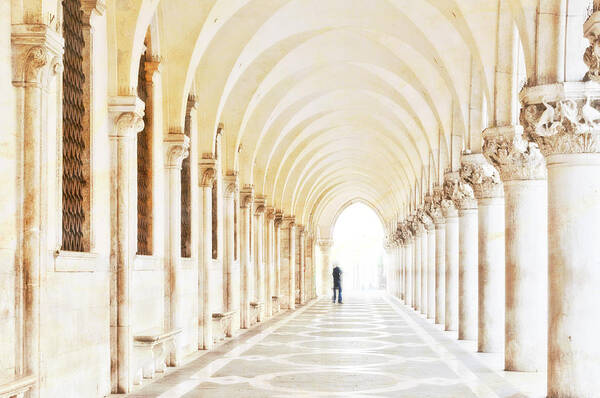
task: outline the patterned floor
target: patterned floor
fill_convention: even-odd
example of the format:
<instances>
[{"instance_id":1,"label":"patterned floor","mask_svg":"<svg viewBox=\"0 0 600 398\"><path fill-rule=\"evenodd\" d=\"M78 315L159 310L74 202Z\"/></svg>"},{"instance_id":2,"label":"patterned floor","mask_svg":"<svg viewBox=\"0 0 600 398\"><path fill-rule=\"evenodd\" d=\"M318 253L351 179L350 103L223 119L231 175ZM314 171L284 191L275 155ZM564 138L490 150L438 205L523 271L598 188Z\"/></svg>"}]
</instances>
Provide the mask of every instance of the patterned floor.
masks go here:
<instances>
[{"instance_id":1,"label":"patterned floor","mask_svg":"<svg viewBox=\"0 0 600 398\"><path fill-rule=\"evenodd\" d=\"M237 397L425 397L438 398L445 397L468 398L526 397L497 372L493 371L421 316L408 309L382 292L347 295L345 304L334 304L324 299L309 304L290 315L282 315L209 353L157 381L146 386L128 397L190 398Z\"/></svg>"}]
</instances>

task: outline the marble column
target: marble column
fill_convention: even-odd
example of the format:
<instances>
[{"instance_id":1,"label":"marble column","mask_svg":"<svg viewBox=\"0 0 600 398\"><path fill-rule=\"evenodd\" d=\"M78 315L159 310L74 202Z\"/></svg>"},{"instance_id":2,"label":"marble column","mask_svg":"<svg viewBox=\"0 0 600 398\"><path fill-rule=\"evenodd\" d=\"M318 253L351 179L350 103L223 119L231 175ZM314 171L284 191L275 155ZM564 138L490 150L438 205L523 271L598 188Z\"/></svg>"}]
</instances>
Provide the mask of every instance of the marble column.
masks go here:
<instances>
[{"instance_id":1,"label":"marble column","mask_svg":"<svg viewBox=\"0 0 600 398\"><path fill-rule=\"evenodd\" d=\"M320 239L318 243L321 250L322 256L321 283L320 294L326 296L331 296L332 281L331 276L332 270L331 255L331 251L333 244L333 240L329 239Z\"/></svg>"},{"instance_id":2,"label":"marble column","mask_svg":"<svg viewBox=\"0 0 600 398\"><path fill-rule=\"evenodd\" d=\"M462 197L458 200L459 226L459 312L458 335L459 340L477 340L478 293L477 291L478 265L478 215L477 204L471 187L461 179L459 186Z\"/></svg>"},{"instance_id":3,"label":"marble column","mask_svg":"<svg viewBox=\"0 0 600 398\"><path fill-rule=\"evenodd\" d=\"M288 257L289 263L288 288L288 301L290 310L294 310L296 304L295 299L296 295L295 286L295 262L296 258L295 253L296 247L296 228L295 223L291 217L288 222L289 222L289 259Z\"/></svg>"},{"instance_id":4,"label":"marble column","mask_svg":"<svg viewBox=\"0 0 600 398\"><path fill-rule=\"evenodd\" d=\"M523 141L521 126L507 126L486 129L483 134L484 142L483 148L485 156L498 170L504 187L505 203L505 257L506 261L505 340L505 369L511 371L541 371L546 367L547 344L547 280L548 274L547 253L547 190L545 161L536 144Z\"/></svg>"},{"instance_id":5,"label":"marble column","mask_svg":"<svg viewBox=\"0 0 600 398\"><path fill-rule=\"evenodd\" d=\"M264 197L260 196L257 196L256 203L255 217L256 225L256 244L255 265L257 273L256 298L259 305L258 318L258 322L262 322L264 318L265 294L265 274L264 251L264 236L265 214Z\"/></svg>"},{"instance_id":6,"label":"marble column","mask_svg":"<svg viewBox=\"0 0 600 398\"><path fill-rule=\"evenodd\" d=\"M226 312L235 311L240 301L234 289L238 282L236 273L235 258L235 200L238 190L239 190L237 172L230 171L224 178L225 187L223 196L224 196L223 212L224 222L224 259L223 274L225 290L224 295L224 306Z\"/></svg>"},{"instance_id":7,"label":"marble column","mask_svg":"<svg viewBox=\"0 0 600 398\"><path fill-rule=\"evenodd\" d=\"M46 134L48 104L51 99L48 90L49 86L62 71L62 54L63 50L62 37L44 25L13 25L11 39L12 44L13 74L17 114L17 136L22 146L22 151L20 179L22 204L21 242L23 302L21 307L23 311L22 340L23 374L40 376L40 285L46 256L41 254L47 251L42 235L44 230L42 202L45 195L44 191L43 166L43 144ZM123 135L135 137L135 128L127 129L123 125ZM27 395L37 398L39 394L39 384ZM10 57L2 62L10 62Z\"/></svg>"},{"instance_id":8,"label":"marble column","mask_svg":"<svg viewBox=\"0 0 600 398\"><path fill-rule=\"evenodd\" d=\"M462 178L472 186L478 205L478 255L479 259L478 274L478 352L497 353L504 351L505 266L504 217L504 206L503 189L498 172L485 158L483 154L464 155L460 173Z\"/></svg>"},{"instance_id":9,"label":"marble column","mask_svg":"<svg viewBox=\"0 0 600 398\"><path fill-rule=\"evenodd\" d=\"M202 343L200 349L209 350L213 348L212 319L212 311L211 300L213 287L210 282L211 278L212 246L212 188L213 182L216 176L216 162L211 154L204 154L199 163L199 183L202 193L202 202L200 214L201 218L199 223L201 226L201 232L199 238L199 244L201 256L199 277L199 291L202 292L199 296L199 305L201 317L199 322L202 332Z\"/></svg>"},{"instance_id":10,"label":"marble column","mask_svg":"<svg viewBox=\"0 0 600 398\"><path fill-rule=\"evenodd\" d=\"M525 135L537 144L547 162L549 279L548 336L548 398L573 397L595 397L600 389L600 343L598 332L600 325L600 269L598 263L600 256L600 246L597 242L598 230L600 222L600 129L597 116L600 112L600 86L597 81L556 83L551 85L526 87L521 94L523 106L521 117ZM585 26L593 45L586 51L586 56L592 57L599 43L596 38L600 36L600 13L595 13ZM561 117L553 120L551 124L541 119L545 109L559 109Z\"/></svg>"},{"instance_id":11,"label":"marble column","mask_svg":"<svg viewBox=\"0 0 600 398\"><path fill-rule=\"evenodd\" d=\"M404 242L405 246L404 254L405 274L405 304L410 307L413 305L413 265L414 267L413 257L414 239L408 222L403 222L400 230L401 230L402 241Z\"/></svg>"},{"instance_id":12,"label":"marble column","mask_svg":"<svg viewBox=\"0 0 600 398\"><path fill-rule=\"evenodd\" d=\"M130 392L133 381L133 374L131 373L133 336L131 310L131 275L136 248L137 238L137 133L143 129L143 102L135 96L129 97L112 97L109 106L109 114L113 123L109 133L111 144L111 171L118 179L112 184L111 199L111 224L114 228L112 235L113 243L112 247L116 248L112 255L115 259L117 303L117 323L116 327L118 375L117 388L119 392Z\"/></svg>"},{"instance_id":13,"label":"marble column","mask_svg":"<svg viewBox=\"0 0 600 398\"><path fill-rule=\"evenodd\" d=\"M282 213L275 211L274 228L274 262L275 272L274 295L277 297L276 312L279 312L281 307L281 233Z\"/></svg>"},{"instance_id":14,"label":"marble column","mask_svg":"<svg viewBox=\"0 0 600 398\"><path fill-rule=\"evenodd\" d=\"M165 166L167 177L167 184L166 201L168 205L168 233L166 237L167 241L168 254L166 260L169 291L169 301L170 329L180 329L184 327L184 316L181 312L181 304L179 300L182 294L180 275L181 241L181 176L182 162L189 154L190 138L180 133L169 133L164 141L165 149ZM170 353L169 362L170 366L180 366L182 354L181 336L177 335L174 339L174 350Z\"/></svg>"},{"instance_id":15,"label":"marble column","mask_svg":"<svg viewBox=\"0 0 600 398\"><path fill-rule=\"evenodd\" d=\"M424 232L424 227L418 221L414 220L413 222L414 237L413 248L414 252L413 257L413 281L412 285L413 289L413 307L415 311L419 311L421 307L421 266L422 244L422 236Z\"/></svg>"},{"instance_id":16,"label":"marble column","mask_svg":"<svg viewBox=\"0 0 600 398\"><path fill-rule=\"evenodd\" d=\"M426 315L428 303L427 302L427 293L428 271L428 235L427 224L423 224L423 227L421 235L421 255L420 278L420 312Z\"/></svg>"},{"instance_id":17,"label":"marble column","mask_svg":"<svg viewBox=\"0 0 600 398\"><path fill-rule=\"evenodd\" d=\"M274 280L274 231L274 226L275 212L272 207L268 207L266 213L266 298L265 309L267 318L272 317L273 313Z\"/></svg>"},{"instance_id":18,"label":"marble column","mask_svg":"<svg viewBox=\"0 0 600 398\"><path fill-rule=\"evenodd\" d=\"M434 224L432 233L434 234L433 242L430 242L430 268L431 274L429 282L430 293L430 297L433 307L427 316L434 319L435 323L440 324L444 324L445 306L445 221L442 210L443 190L441 186L434 186L432 195L426 196L426 209Z\"/></svg>"},{"instance_id":19,"label":"marble column","mask_svg":"<svg viewBox=\"0 0 600 398\"><path fill-rule=\"evenodd\" d=\"M303 226L300 226L299 231L299 243L300 265L299 274L300 280L299 287L300 285L299 300L301 305L305 303L305 296L306 292L305 285L305 273L306 269L305 256L305 231Z\"/></svg>"},{"instance_id":20,"label":"marble column","mask_svg":"<svg viewBox=\"0 0 600 398\"><path fill-rule=\"evenodd\" d=\"M435 289L436 271L435 267L436 259L436 233L435 224L432 223L427 226L427 254L428 252L427 261L427 318L434 319L435 317Z\"/></svg>"},{"instance_id":21,"label":"marble column","mask_svg":"<svg viewBox=\"0 0 600 398\"><path fill-rule=\"evenodd\" d=\"M445 302L444 325L446 331L457 331L459 320L459 228L458 211L454 201L460 193L458 188L459 182L458 173L454 172L450 172L445 174L445 179L443 187L443 199L441 203L443 214L445 221Z\"/></svg>"},{"instance_id":22,"label":"marble column","mask_svg":"<svg viewBox=\"0 0 600 398\"><path fill-rule=\"evenodd\" d=\"M253 201L254 199L252 186L246 184L240 192L241 228L241 245L240 258L241 264L240 305L240 316L241 328L246 329L250 328L250 302L252 291L251 255L250 244L250 236L251 232L250 227L250 219L252 216Z\"/></svg>"}]
</instances>

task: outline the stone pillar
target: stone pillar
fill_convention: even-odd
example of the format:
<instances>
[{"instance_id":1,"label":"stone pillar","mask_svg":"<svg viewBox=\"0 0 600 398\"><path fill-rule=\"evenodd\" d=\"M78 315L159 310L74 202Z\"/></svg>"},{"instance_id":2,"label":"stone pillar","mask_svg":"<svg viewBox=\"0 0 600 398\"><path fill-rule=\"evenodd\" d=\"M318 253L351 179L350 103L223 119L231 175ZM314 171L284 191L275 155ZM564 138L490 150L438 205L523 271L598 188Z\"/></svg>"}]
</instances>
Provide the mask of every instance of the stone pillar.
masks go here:
<instances>
[{"instance_id":1,"label":"stone pillar","mask_svg":"<svg viewBox=\"0 0 600 398\"><path fill-rule=\"evenodd\" d=\"M167 274L169 290L170 320L170 329L184 328L184 316L180 310L181 306L179 299L182 295L179 271L181 254L181 174L182 162L189 154L190 138L180 133L170 133L164 141L165 147L165 165L167 176L167 190L168 216L167 253ZM178 334L174 340L174 349L170 354L169 360L170 366L179 366L182 354L181 338Z\"/></svg>"},{"instance_id":2,"label":"stone pillar","mask_svg":"<svg viewBox=\"0 0 600 398\"><path fill-rule=\"evenodd\" d=\"M252 293L251 282L252 284L250 238L251 233L250 226L250 219L252 216L253 198L253 187L247 184L240 192L241 226L241 254L240 258L241 262L241 294L240 313L241 327L247 330L250 326L250 300Z\"/></svg>"},{"instance_id":3,"label":"stone pillar","mask_svg":"<svg viewBox=\"0 0 600 398\"><path fill-rule=\"evenodd\" d=\"M210 282L211 276L212 248L212 188L213 182L216 176L216 162L211 154L204 154L199 164L199 183L202 193L201 197L202 201L199 224L201 225L201 232L199 238L199 244L201 256L199 277L199 291L202 292L199 296L199 306L201 317L199 323L202 330L202 343L200 349L209 350L213 348L212 319L212 311L211 300L213 287Z\"/></svg>"},{"instance_id":4,"label":"stone pillar","mask_svg":"<svg viewBox=\"0 0 600 398\"><path fill-rule=\"evenodd\" d=\"M461 180L459 184L459 188L462 196L458 201L459 215L459 312L458 335L459 340L477 340L477 310L478 306L477 297L478 235L478 215L477 206L472 189L467 183Z\"/></svg>"},{"instance_id":5,"label":"stone pillar","mask_svg":"<svg viewBox=\"0 0 600 398\"><path fill-rule=\"evenodd\" d=\"M600 269L598 263L600 256L600 246L597 242L598 230L600 223L600 127L598 123L600 88L597 75L589 74L594 80L589 82L567 82L544 86L536 86L525 88L521 95L523 106L521 121L524 128L524 135L535 142L546 159L548 176L548 237L549 263L548 394L549 398L572 397L596 397L600 388L600 341L597 336L600 325L600 313L598 307L600 300ZM594 13L584 28L593 44L586 50L586 56L593 57L596 66L599 58L595 55L600 30L600 13ZM552 114L553 118L548 117L549 109L558 111L559 115Z\"/></svg>"},{"instance_id":6,"label":"stone pillar","mask_svg":"<svg viewBox=\"0 0 600 398\"><path fill-rule=\"evenodd\" d=\"M42 203L44 195L44 186L42 161L43 155L42 150L47 127L48 88L53 79L62 72L62 61L63 43L61 37L44 25L12 25L12 40L13 81L16 102L18 138L21 142L23 154L18 164L22 165L20 176L22 204L21 243L23 302L23 334L22 338L23 374L40 376L40 285L46 249L42 236L43 230L43 216ZM39 383L27 396L39 397ZM131 131L131 136L135 137L135 131ZM2 61L8 62L9 56Z\"/></svg>"},{"instance_id":7,"label":"stone pillar","mask_svg":"<svg viewBox=\"0 0 600 398\"><path fill-rule=\"evenodd\" d=\"M238 190L238 180L236 172L228 172L224 179L225 186L224 193L224 209L223 213L224 221L224 246L225 250L223 271L223 275L225 288L224 297L225 297L224 304L226 312L233 311L236 309L239 303L235 302L237 295L234 291L234 287L237 283L237 279L234 284L234 278L237 278L235 266L235 214L235 200Z\"/></svg>"},{"instance_id":8,"label":"stone pillar","mask_svg":"<svg viewBox=\"0 0 600 398\"><path fill-rule=\"evenodd\" d=\"M274 290L274 294L277 298L277 306L276 311L279 312L281 307L281 243L281 234L282 212L275 212L274 229L274 236L275 240L274 245L275 278Z\"/></svg>"},{"instance_id":9,"label":"stone pillar","mask_svg":"<svg viewBox=\"0 0 600 398\"><path fill-rule=\"evenodd\" d=\"M256 208L255 212L256 228L256 253L255 258L256 262L255 265L257 273L256 298L259 304L258 318L258 322L261 322L264 318L265 294L265 274L264 251L264 227L265 221L264 216L265 214L264 197L258 195L255 201Z\"/></svg>"},{"instance_id":10,"label":"stone pillar","mask_svg":"<svg viewBox=\"0 0 600 398\"><path fill-rule=\"evenodd\" d=\"M430 229L433 236L428 245L429 251L429 264L430 276L428 284L429 292L429 301L431 305L428 309L428 317L434 319L435 323L440 324L444 324L445 298L445 222L442 211L443 189L439 186L434 186L432 195L427 195L425 199L427 213L432 220L434 224Z\"/></svg>"},{"instance_id":11,"label":"stone pillar","mask_svg":"<svg viewBox=\"0 0 600 398\"><path fill-rule=\"evenodd\" d=\"M419 311L421 307L421 265L422 243L422 236L424 232L424 227L418 221L414 220L412 223L412 227L414 232L413 255L413 276L412 280L413 294L413 308L417 311Z\"/></svg>"},{"instance_id":12,"label":"stone pillar","mask_svg":"<svg viewBox=\"0 0 600 398\"><path fill-rule=\"evenodd\" d=\"M305 273L306 269L305 256L305 231L303 226L300 226L299 231L299 240L300 268L299 272L300 278L300 294L299 292L300 300L300 304L305 304Z\"/></svg>"},{"instance_id":13,"label":"stone pillar","mask_svg":"<svg viewBox=\"0 0 600 398\"><path fill-rule=\"evenodd\" d=\"M428 238L427 247L427 318L434 319L435 317L435 282L436 276L435 272L436 252L436 234L435 225L432 223L427 226L427 240Z\"/></svg>"},{"instance_id":14,"label":"stone pillar","mask_svg":"<svg viewBox=\"0 0 600 398\"><path fill-rule=\"evenodd\" d=\"M505 369L511 371L539 371L545 368L547 349L547 276L548 272L547 257L547 190L545 161L536 144L523 141L521 126L507 126L486 129L484 133L484 153L488 160L498 169L504 186L505 204L505 257L506 261L505 340Z\"/></svg>"},{"instance_id":15,"label":"stone pillar","mask_svg":"<svg viewBox=\"0 0 600 398\"><path fill-rule=\"evenodd\" d=\"M454 172L448 172L445 176L443 191L442 209L445 220L445 302L444 325L446 331L454 331L458 330L459 309L459 230L458 211L454 201L460 194L458 173Z\"/></svg>"},{"instance_id":16,"label":"stone pillar","mask_svg":"<svg viewBox=\"0 0 600 398\"><path fill-rule=\"evenodd\" d=\"M331 253L331 249L333 245L333 240L329 239L321 239L318 243L322 253L321 285L320 294L326 296L331 296L331 290L333 285L331 273L332 273Z\"/></svg>"},{"instance_id":17,"label":"stone pillar","mask_svg":"<svg viewBox=\"0 0 600 398\"><path fill-rule=\"evenodd\" d=\"M427 313L427 292L428 270L428 238L427 225L423 223L423 227L421 235L421 255L420 278L420 311L423 315Z\"/></svg>"},{"instance_id":18,"label":"stone pillar","mask_svg":"<svg viewBox=\"0 0 600 398\"><path fill-rule=\"evenodd\" d=\"M409 222L403 222L400 228L401 238L405 246L404 254L405 282L405 305L412 306L414 302L413 299L413 256L414 240Z\"/></svg>"},{"instance_id":19,"label":"stone pillar","mask_svg":"<svg viewBox=\"0 0 600 398\"><path fill-rule=\"evenodd\" d=\"M130 313L131 305L131 275L137 240L137 133L143 129L143 115L144 103L134 95L129 97L111 97L108 109L112 127L109 131L109 136L111 143L111 172L116 178L112 185L111 198L111 224L113 228L112 236L114 252L110 255L114 258L116 271L117 315L116 333L117 337L117 388L119 392L130 392L134 376L131 373L133 336L132 331L132 322Z\"/></svg>"},{"instance_id":20,"label":"stone pillar","mask_svg":"<svg viewBox=\"0 0 600 398\"><path fill-rule=\"evenodd\" d=\"M266 210L266 286L265 309L267 317L272 317L273 313L274 280L274 231L274 225L275 213L274 209L271 207Z\"/></svg>"},{"instance_id":21,"label":"stone pillar","mask_svg":"<svg viewBox=\"0 0 600 398\"><path fill-rule=\"evenodd\" d=\"M478 250L479 259L478 276L478 351L490 353L503 352L504 346L505 267L504 216L504 206L503 189L498 172L485 158L482 154L464 155L461 170L461 178L471 185L478 203L478 231L479 235Z\"/></svg>"},{"instance_id":22,"label":"stone pillar","mask_svg":"<svg viewBox=\"0 0 600 398\"><path fill-rule=\"evenodd\" d=\"M288 288L288 301L290 310L295 310L295 266L296 234L296 229L295 224L292 217L290 217L289 222L289 265Z\"/></svg>"}]
</instances>

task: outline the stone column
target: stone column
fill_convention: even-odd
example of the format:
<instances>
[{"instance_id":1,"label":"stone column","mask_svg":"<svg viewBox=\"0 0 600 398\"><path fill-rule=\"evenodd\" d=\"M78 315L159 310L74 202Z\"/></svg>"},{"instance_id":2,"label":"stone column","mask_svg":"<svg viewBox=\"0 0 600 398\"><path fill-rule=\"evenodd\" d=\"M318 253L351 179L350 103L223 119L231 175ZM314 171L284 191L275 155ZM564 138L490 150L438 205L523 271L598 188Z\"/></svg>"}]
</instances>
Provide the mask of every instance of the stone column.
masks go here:
<instances>
[{"instance_id":1,"label":"stone column","mask_svg":"<svg viewBox=\"0 0 600 398\"><path fill-rule=\"evenodd\" d=\"M433 307L427 316L433 318L437 324L444 324L445 300L445 222L442 211L443 189L439 186L433 187L433 194L426 197L426 211L433 221L434 224L432 233L434 234L433 242L429 242L430 263L429 265L431 274L428 285L429 289L430 297Z\"/></svg>"},{"instance_id":2,"label":"stone column","mask_svg":"<svg viewBox=\"0 0 600 398\"><path fill-rule=\"evenodd\" d=\"M322 253L321 285L320 294L326 296L331 296L332 280L331 272L332 274L332 265L330 255L333 244L333 240L329 239L321 239L318 243Z\"/></svg>"},{"instance_id":3,"label":"stone column","mask_svg":"<svg viewBox=\"0 0 600 398\"><path fill-rule=\"evenodd\" d=\"M403 222L400 228L401 238L405 246L404 254L405 282L405 304L409 306L409 307L413 305L413 265L414 267L413 256L414 240L409 222Z\"/></svg>"},{"instance_id":4,"label":"stone column","mask_svg":"<svg viewBox=\"0 0 600 398\"><path fill-rule=\"evenodd\" d=\"M428 270L428 237L427 224L422 223L423 226L421 236L421 255L420 278L420 311L423 315L427 313L427 292Z\"/></svg>"},{"instance_id":5,"label":"stone column","mask_svg":"<svg viewBox=\"0 0 600 398\"><path fill-rule=\"evenodd\" d=\"M427 253L428 251L427 260L428 264L427 265L427 318L434 319L435 317L435 279L436 245L436 234L435 225L432 223L427 225Z\"/></svg>"},{"instance_id":6,"label":"stone column","mask_svg":"<svg viewBox=\"0 0 600 398\"><path fill-rule=\"evenodd\" d=\"M224 191L224 207L223 211L224 223L224 246L225 250L223 271L223 275L225 288L224 297L225 297L224 304L226 312L233 311L237 308L236 297L233 280L236 278L235 271L235 226L234 213L235 199L238 189L238 180L236 172L228 172L224 179L225 188Z\"/></svg>"},{"instance_id":7,"label":"stone column","mask_svg":"<svg viewBox=\"0 0 600 398\"><path fill-rule=\"evenodd\" d=\"M424 227L422 236L421 265L421 313L429 317L433 313L434 299L430 297L430 288L432 294L433 291L434 280L430 281L434 276L433 270L435 259L435 233L433 221L428 212L427 213L428 204L426 203L424 208L417 211L417 215L420 222Z\"/></svg>"},{"instance_id":8,"label":"stone column","mask_svg":"<svg viewBox=\"0 0 600 398\"><path fill-rule=\"evenodd\" d=\"M506 261L505 342L505 369L511 371L539 371L545 368L547 349L547 276L548 272L547 255L547 190L545 161L536 144L527 142L522 139L522 126L507 126L486 129L483 135L484 141L483 147L485 156L499 171L504 186L505 204L505 257Z\"/></svg>"},{"instance_id":9,"label":"stone column","mask_svg":"<svg viewBox=\"0 0 600 398\"><path fill-rule=\"evenodd\" d=\"M276 311L279 312L281 307L281 243L281 233L282 213L277 211L275 212L274 227L274 236L275 240L274 245L275 278L274 290L274 294L277 298L277 306Z\"/></svg>"},{"instance_id":10,"label":"stone column","mask_svg":"<svg viewBox=\"0 0 600 398\"><path fill-rule=\"evenodd\" d=\"M459 186L461 197L457 202L459 210L459 310L458 336L459 340L477 340L477 328L478 304L477 300L478 234L478 215L477 204L471 187L461 179Z\"/></svg>"},{"instance_id":11,"label":"stone column","mask_svg":"<svg viewBox=\"0 0 600 398\"><path fill-rule=\"evenodd\" d=\"M129 97L111 97L108 109L112 127L109 131L109 136L111 143L111 172L116 178L112 185L111 198L111 225L113 226L112 245L115 251L111 256L115 259L117 303L117 322L116 326L117 344L117 357L118 377L117 388L119 392L130 392L133 379L131 372L132 348L133 339L132 332L132 322L130 313L131 301L131 275L137 240L137 133L143 129L143 115L144 103L134 95Z\"/></svg>"},{"instance_id":12,"label":"stone column","mask_svg":"<svg viewBox=\"0 0 600 398\"><path fill-rule=\"evenodd\" d=\"M167 190L168 216L167 255L167 274L169 290L170 320L170 329L184 328L184 316L180 310L181 306L179 299L182 295L179 271L181 254L181 174L182 162L189 154L190 138L180 133L170 133L164 141L165 149L165 165L167 176ZM170 354L169 362L171 366L179 366L181 359L181 338L178 334L174 340L174 349Z\"/></svg>"},{"instance_id":13,"label":"stone column","mask_svg":"<svg viewBox=\"0 0 600 398\"><path fill-rule=\"evenodd\" d=\"M454 172L449 172L445 174L445 179L443 187L443 199L441 203L443 214L445 221L445 302L444 325L446 331L454 331L458 330L459 309L459 229L458 212L454 200L459 196L460 192L458 188L459 182L458 173Z\"/></svg>"},{"instance_id":14,"label":"stone column","mask_svg":"<svg viewBox=\"0 0 600 398\"><path fill-rule=\"evenodd\" d=\"M256 228L256 253L255 257L256 261L255 265L257 273L257 287L256 298L259 304L258 318L258 322L261 322L264 318L265 294L265 274L264 251L264 232L265 216L264 196L257 196L255 202L256 208L255 212Z\"/></svg>"},{"instance_id":15,"label":"stone column","mask_svg":"<svg viewBox=\"0 0 600 398\"><path fill-rule=\"evenodd\" d=\"M274 226L275 212L272 207L268 207L266 211L266 280L265 305L266 317L272 317L273 313L274 277Z\"/></svg>"},{"instance_id":16,"label":"stone column","mask_svg":"<svg viewBox=\"0 0 600 398\"><path fill-rule=\"evenodd\" d=\"M535 142L546 159L548 176L549 321L548 338L548 398L597 396L600 389L600 346L598 331L600 327L600 269L599 265L600 249L597 239L600 222L600 127L598 123L600 112L600 87L597 75L590 73L593 80L589 82L567 82L544 86L526 87L521 94L521 100L524 105L521 115L524 135ZM586 31L592 43L585 55L593 58L596 66L599 58L596 54L600 27L600 13L595 13L586 24ZM596 25L587 25L590 21Z\"/></svg>"},{"instance_id":17,"label":"stone column","mask_svg":"<svg viewBox=\"0 0 600 398\"><path fill-rule=\"evenodd\" d=\"M299 292L300 300L300 305L305 303L305 270L306 265L305 260L305 231L303 226L300 226L299 231L299 240L300 268L299 272L300 278L300 294Z\"/></svg>"},{"instance_id":18,"label":"stone column","mask_svg":"<svg viewBox=\"0 0 600 398\"><path fill-rule=\"evenodd\" d=\"M412 275L413 299L413 308L417 311L419 311L421 307L421 266L422 236L424 232L424 227L416 219L412 221L412 227L414 235L413 252L413 271Z\"/></svg>"},{"instance_id":19,"label":"stone column","mask_svg":"<svg viewBox=\"0 0 600 398\"><path fill-rule=\"evenodd\" d=\"M502 352L504 347L505 264L504 219L504 206L503 189L498 172L485 158L482 154L464 155L461 170L461 178L471 185L478 203L478 231L479 235L478 250L479 259L478 276L478 351L490 353Z\"/></svg>"},{"instance_id":20,"label":"stone column","mask_svg":"<svg viewBox=\"0 0 600 398\"><path fill-rule=\"evenodd\" d=\"M250 219L252 216L253 198L253 187L247 184L240 192L241 226L241 250L240 254L241 266L241 294L240 313L241 327L247 330L250 326L250 300L252 292L251 256L250 245Z\"/></svg>"},{"instance_id":21,"label":"stone column","mask_svg":"<svg viewBox=\"0 0 600 398\"><path fill-rule=\"evenodd\" d=\"M13 81L16 102L18 138L21 142L23 155L19 162L22 166L20 174L22 204L21 243L23 300L23 334L22 338L23 374L40 376L40 286L46 251L43 237L43 215L42 204L45 193L44 187L42 159L43 155L42 149L46 133L48 100L48 87L52 81L62 70L62 38L44 25L12 25L12 39ZM39 397L39 384L27 396ZM133 131L130 136L136 136Z\"/></svg>"},{"instance_id":22,"label":"stone column","mask_svg":"<svg viewBox=\"0 0 600 398\"><path fill-rule=\"evenodd\" d=\"M202 343L200 349L209 350L213 348L212 319L212 311L211 300L213 287L210 282L211 276L212 248L212 188L213 182L216 176L216 162L211 154L203 154L203 158L199 161L199 183L202 193L202 204L200 214L201 218L198 223L201 225L201 233L199 237L199 244L201 256L199 277L199 291L202 292L199 296L199 306L201 317L199 323L202 330Z\"/></svg>"},{"instance_id":23,"label":"stone column","mask_svg":"<svg viewBox=\"0 0 600 398\"><path fill-rule=\"evenodd\" d=\"M288 289L288 301L290 311L295 309L295 253L296 248L295 242L296 230L295 223L292 216L289 219L289 266Z\"/></svg>"}]
</instances>

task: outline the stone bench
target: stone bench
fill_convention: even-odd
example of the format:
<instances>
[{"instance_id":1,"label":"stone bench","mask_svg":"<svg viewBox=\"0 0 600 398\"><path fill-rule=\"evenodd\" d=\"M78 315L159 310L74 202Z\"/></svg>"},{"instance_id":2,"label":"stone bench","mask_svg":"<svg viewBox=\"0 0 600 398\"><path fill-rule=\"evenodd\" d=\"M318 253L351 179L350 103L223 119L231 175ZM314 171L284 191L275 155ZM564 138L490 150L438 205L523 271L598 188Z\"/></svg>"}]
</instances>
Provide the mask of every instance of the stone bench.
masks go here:
<instances>
[{"instance_id":1,"label":"stone bench","mask_svg":"<svg viewBox=\"0 0 600 398\"><path fill-rule=\"evenodd\" d=\"M154 377L155 372L165 372L167 356L174 348L174 340L175 336L181 333L182 329L166 330L156 328L147 330L137 334L134 337L134 361L135 371L134 384L141 385L142 377L150 379Z\"/></svg>"},{"instance_id":2,"label":"stone bench","mask_svg":"<svg viewBox=\"0 0 600 398\"><path fill-rule=\"evenodd\" d=\"M28 391L34 386L37 380L35 376L24 376L4 384L0 385L0 398L23 398Z\"/></svg>"},{"instance_id":3,"label":"stone bench","mask_svg":"<svg viewBox=\"0 0 600 398\"><path fill-rule=\"evenodd\" d=\"M250 323L251 325L256 324L256 323L261 321L260 316L261 313L263 308L263 303L261 302L250 302Z\"/></svg>"},{"instance_id":4,"label":"stone bench","mask_svg":"<svg viewBox=\"0 0 600 398\"><path fill-rule=\"evenodd\" d=\"M231 312L215 313L212 314L213 324L213 339L215 343L222 340L226 337L232 337L232 318L238 313L235 311L229 311Z\"/></svg>"}]
</instances>

